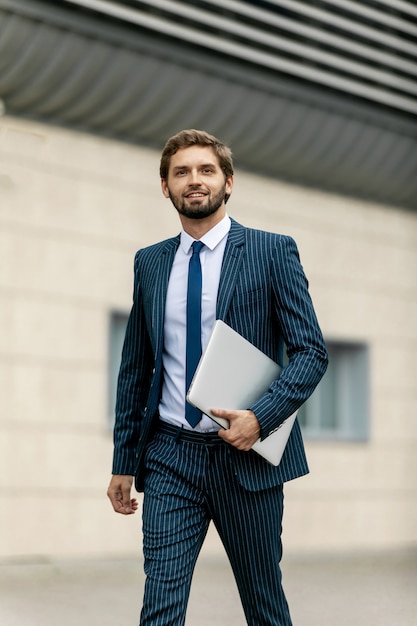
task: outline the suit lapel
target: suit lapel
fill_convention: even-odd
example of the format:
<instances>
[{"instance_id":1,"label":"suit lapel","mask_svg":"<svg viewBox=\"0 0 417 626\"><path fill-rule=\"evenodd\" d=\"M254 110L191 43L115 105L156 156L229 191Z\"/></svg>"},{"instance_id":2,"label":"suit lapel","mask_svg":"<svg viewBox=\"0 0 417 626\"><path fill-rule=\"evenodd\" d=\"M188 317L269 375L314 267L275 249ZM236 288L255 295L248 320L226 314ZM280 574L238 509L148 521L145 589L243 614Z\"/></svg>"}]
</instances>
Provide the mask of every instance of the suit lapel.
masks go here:
<instances>
[{"instance_id":1,"label":"suit lapel","mask_svg":"<svg viewBox=\"0 0 417 626\"><path fill-rule=\"evenodd\" d=\"M155 358L162 354L164 321L166 300L169 277L176 252L181 238L178 236L168 240L165 245L160 254L156 269L155 278L152 312L152 322L154 349Z\"/></svg>"},{"instance_id":2,"label":"suit lapel","mask_svg":"<svg viewBox=\"0 0 417 626\"><path fill-rule=\"evenodd\" d=\"M244 227L232 219L231 226L225 249L220 277L217 301L216 314L217 319L225 319L232 299L243 257L245 239L244 232ZM152 310L152 337L155 357L157 358L162 354L165 308L169 276L180 240L179 236L167 240L160 254L156 268Z\"/></svg>"},{"instance_id":3,"label":"suit lapel","mask_svg":"<svg viewBox=\"0 0 417 626\"><path fill-rule=\"evenodd\" d=\"M232 219L231 222L231 227L225 249L220 277L219 287L217 301L216 318L224 320L226 316L233 296L240 267L243 259L244 245L244 227L239 224Z\"/></svg>"}]
</instances>

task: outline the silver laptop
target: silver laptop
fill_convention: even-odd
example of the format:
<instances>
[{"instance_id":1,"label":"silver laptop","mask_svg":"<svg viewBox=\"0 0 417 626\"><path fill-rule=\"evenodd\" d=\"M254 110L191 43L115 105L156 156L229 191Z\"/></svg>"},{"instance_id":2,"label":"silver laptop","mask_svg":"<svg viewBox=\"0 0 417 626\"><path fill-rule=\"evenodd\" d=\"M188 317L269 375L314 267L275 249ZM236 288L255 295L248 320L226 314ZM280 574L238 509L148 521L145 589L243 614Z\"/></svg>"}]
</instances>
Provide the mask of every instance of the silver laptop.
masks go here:
<instances>
[{"instance_id":1,"label":"silver laptop","mask_svg":"<svg viewBox=\"0 0 417 626\"><path fill-rule=\"evenodd\" d=\"M202 356L187 394L187 400L223 427L229 428L228 420L214 416L211 412L212 407L235 410L246 409L267 391L271 382L278 379L282 368L266 355L221 320L217 320L214 326L207 346ZM262 441L259 439L251 448L273 465L279 465L296 417L295 413L283 422L279 428Z\"/></svg>"}]
</instances>

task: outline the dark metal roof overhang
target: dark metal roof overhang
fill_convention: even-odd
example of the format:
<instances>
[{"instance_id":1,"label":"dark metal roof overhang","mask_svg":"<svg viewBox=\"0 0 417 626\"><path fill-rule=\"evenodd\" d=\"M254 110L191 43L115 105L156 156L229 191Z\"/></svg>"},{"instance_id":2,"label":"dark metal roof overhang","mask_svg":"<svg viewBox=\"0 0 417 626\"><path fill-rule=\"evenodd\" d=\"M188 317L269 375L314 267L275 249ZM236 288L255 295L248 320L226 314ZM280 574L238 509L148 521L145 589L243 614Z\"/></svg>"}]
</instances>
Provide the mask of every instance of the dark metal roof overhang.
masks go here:
<instances>
[{"instance_id":1,"label":"dark metal roof overhang","mask_svg":"<svg viewBox=\"0 0 417 626\"><path fill-rule=\"evenodd\" d=\"M158 0L151 2L113 2L102 0L77 0L58 2L19 0L0 0L0 95L8 113L37 119L160 148L168 136L184 127L200 127L216 134L232 145L236 164L263 174L407 208L417 208L417 11L410 3L399 0L359 3L348 0L334 0L338 11L325 11L326 2L305 3L294 0L275 2L173 2ZM387 4L396 5L396 10L382 11Z\"/></svg>"}]
</instances>

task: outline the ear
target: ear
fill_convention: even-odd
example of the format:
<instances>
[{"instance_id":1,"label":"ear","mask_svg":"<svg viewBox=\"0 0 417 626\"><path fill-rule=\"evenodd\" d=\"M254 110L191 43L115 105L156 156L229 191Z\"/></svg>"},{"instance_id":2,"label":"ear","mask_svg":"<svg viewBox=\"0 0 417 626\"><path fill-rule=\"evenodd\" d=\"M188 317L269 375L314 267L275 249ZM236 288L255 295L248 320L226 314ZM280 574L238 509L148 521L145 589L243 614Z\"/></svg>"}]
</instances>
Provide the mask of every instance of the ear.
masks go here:
<instances>
[{"instance_id":1,"label":"ear","mask_svg":"<svg viewBox=\"0 0 417 626\"><path fill-rule=\"evenodd\" d=\"M169 198L169 192L166 181L165 179L161 178L161 184L162 192L165 198Z\"/></svg>"},{"instance_id":2,"label":"ear","mask_svg":"<svg viewBox=\"0 0 417 626\"><path fill-rule=\"evenodd\" d=\"M231 194L234 182L234 178L232 174L231 176L227 177L225 183L225 190L228 195L230 195Z\"/></svg>"}]
</instances>

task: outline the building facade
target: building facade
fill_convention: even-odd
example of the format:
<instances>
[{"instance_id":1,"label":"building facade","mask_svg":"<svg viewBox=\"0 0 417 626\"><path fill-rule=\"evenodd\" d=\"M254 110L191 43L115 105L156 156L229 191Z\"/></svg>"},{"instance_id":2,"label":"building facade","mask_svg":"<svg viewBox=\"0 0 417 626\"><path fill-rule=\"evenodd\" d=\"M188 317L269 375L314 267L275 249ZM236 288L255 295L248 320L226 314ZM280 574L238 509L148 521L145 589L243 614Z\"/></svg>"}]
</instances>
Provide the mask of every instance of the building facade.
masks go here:
<instances>
[{"instance_id":1,"label":"building facade","mask_svg":"<svg viewBox=\"0 0 417 626\"><path fill-rule=\"evenodd\" d=\"M403 11L385 11L360 17L355 2L332 16L320 1L307 6L317 12L295 21L296 2L222 3L222 23L230 30L221 30L218 11L211 11L210 39L197 45L200 3L100 2L101 11L83 2L0 2L0 95L5 107L0 122L0 398L0 557L130 553L140 541L140 519L115 516L105 496L111 468L114 389L124 325L131 304L135 250L179 231L177 215L159 191L159 154L166 137L183 127L203 127L231 143L237 167L235 187L228 208L230 215L246 225L291 235L296 239L331 359L327 375L301 414L311 475L287 485L284 539L288 551L320 552L408 548L416 545L417 512L416 409L417 298L416 103L412 80L414 15ZM384 49L366 30L377 17L387 20ZM340 51L346 40L356 47L348 66L341 67ZM359 54L380 74L361 80ZM309 46L315 50L314 65L303 63ZM220 549L213 531L205 550ZM371 50L376 50L384 67L374 68ZM330 39L314 49L320 32ZM262 44L255 44L258 29L263 30ZM163 31L169 16L171 32Z\"/></svg>"}]
</instances>

